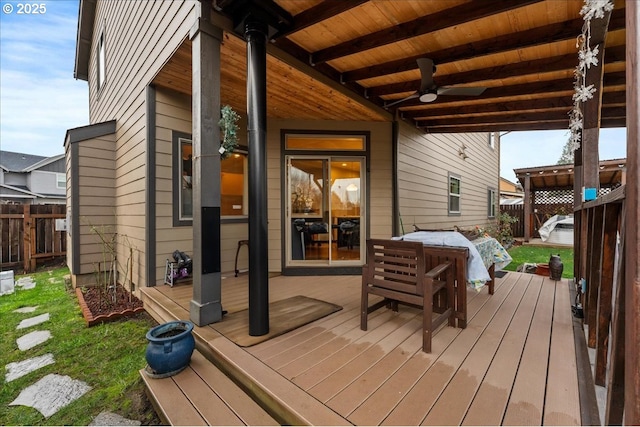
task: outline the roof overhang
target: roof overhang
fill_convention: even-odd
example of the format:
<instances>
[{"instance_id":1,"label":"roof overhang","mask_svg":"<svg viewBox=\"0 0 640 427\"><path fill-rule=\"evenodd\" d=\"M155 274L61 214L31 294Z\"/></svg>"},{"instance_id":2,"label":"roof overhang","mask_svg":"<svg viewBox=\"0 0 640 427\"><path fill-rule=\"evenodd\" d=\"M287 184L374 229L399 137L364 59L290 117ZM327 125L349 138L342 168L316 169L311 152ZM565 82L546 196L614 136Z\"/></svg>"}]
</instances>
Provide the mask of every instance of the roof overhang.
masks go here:
<instances>
[{"instance_id":1,"label":"roof overhang","mask_svg":"<svg viewBox=\"0 0 640 427\"><path fill-rule=\"evenodd\" d=\"M78 23L76 43L76 50L74 70L74 78L87 81L88 77L89 62L95 17L95 13L97 0L80 0L78 18Z\"/></svg>"}]
</instances>

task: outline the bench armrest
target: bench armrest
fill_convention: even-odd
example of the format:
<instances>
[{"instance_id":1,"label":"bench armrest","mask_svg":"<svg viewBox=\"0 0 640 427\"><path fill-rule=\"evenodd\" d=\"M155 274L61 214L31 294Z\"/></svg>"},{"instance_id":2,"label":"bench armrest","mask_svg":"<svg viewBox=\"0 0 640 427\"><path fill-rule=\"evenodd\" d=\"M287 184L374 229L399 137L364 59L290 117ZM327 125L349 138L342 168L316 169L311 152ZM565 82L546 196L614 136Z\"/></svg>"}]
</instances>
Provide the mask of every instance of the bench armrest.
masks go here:
<instances>
[{"instance_id":1,"label":"bench armrest","mask_svg":"<svg viewBox=\"0 0 640 427\"><path fill-rule=\"evenodd\" d=\"M448 269L452 264L451 262L447 262L439 265L435 267L425 274L426 277L432 279L438 276Z\"/></svg>"}]
</instances>

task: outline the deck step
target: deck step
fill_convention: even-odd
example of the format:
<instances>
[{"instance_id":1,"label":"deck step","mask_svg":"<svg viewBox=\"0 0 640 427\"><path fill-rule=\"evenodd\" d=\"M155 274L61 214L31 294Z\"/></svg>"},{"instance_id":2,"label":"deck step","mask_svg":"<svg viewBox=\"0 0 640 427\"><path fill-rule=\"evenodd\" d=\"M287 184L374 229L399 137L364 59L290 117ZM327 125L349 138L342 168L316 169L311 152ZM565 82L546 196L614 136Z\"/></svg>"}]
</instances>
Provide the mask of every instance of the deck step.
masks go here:
<instances>
[{"instance_id":1,"label":"deck step","mask_svg":"<svg viewBox=\"0 0 640 427\"><path fill-rule=\"evenodd\" d=\"M348 421L255 357L250 354L244 349L239 347L209 326L201 327L196 326L193 332L199 354L213 366L218 366L231 382L238 385L248 398L255 402L283 425L348 425ZM174 301L166 296L155 287L142 288L142 298L145 309L159 323L189 318L189 312Z\"/></svg>"},{"instance_id":2,"label":"deck step","mask_svg":"<svg viewBox=\"0 0 640 427\"><path fill-rule=\"evenodd\" d=\"M140 373L146 386L149 397L160 418L169 425L280 425L272 417L231 380L213 364L206 360L202 354L195 349L190 364L187 368L178 374L167 378L157 379L150 378L142 369Z\"/></svg>"}]
</instances>

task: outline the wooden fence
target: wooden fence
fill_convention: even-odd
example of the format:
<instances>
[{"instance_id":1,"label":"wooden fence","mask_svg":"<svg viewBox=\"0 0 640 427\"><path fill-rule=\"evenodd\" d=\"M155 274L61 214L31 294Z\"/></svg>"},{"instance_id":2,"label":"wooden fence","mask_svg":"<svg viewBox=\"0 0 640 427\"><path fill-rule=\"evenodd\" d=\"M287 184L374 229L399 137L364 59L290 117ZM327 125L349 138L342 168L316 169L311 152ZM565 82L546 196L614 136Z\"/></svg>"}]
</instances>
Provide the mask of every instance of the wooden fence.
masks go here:
<instances>
[{"instance_id":1,"label":"wooden fence","mask_svg":"<svg viewBox=\"0 0 640 427\"><path fill-rule=\"evenodd\" d=\"M64 220L66 216L66 205L0 205L0 268L22 266L25 272L29 272L35 270L38 260L50 259L56 257L66 256L66 232L56 227L56 220Z\"/></svg>"},{"instance_id":2,"label":"wooden fence","mask_svg":"<svg viewBox=\"0 0 640 427\"><path fill-rule=\"evenodd\" d=\"M519 220L516 222L511 224L511 229L513 237L524 237L524 205L500 205L500 213L506 213L513 217L517 218Z\"/></svg>"},{"instance_id":3,"label":"wooden fence","mask_svg":"<svg viewBox=\"0 0 640 427\"><path fill-rule=\"evenodd\" d=\"M534 205L534 211L531 215L529 235L535 238L540 238L538 230L551 216L558 214L567 214L572 212L574 206L564 203L562 204ZM513 237L524 237L524 205L500 205L500 212L509 214L519 220L511 225Z\"/></svg>"}]
</instances>

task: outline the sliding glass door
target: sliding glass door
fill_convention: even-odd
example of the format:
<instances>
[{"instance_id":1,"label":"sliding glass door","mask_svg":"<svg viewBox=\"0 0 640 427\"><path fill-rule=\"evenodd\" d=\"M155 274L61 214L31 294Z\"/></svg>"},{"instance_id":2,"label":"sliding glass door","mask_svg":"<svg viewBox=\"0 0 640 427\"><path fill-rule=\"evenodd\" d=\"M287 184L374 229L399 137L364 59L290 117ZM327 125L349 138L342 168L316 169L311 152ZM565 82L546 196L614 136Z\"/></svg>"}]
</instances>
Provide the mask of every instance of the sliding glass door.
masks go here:
<instances>
[{"instance_id":1,"label":"sliding glass door","mask_svg":"<svg viewBox=\"0 0 640 427\"><path fill-rule=\"evenodd\" d=\"M345 265L360 265L363 247L364 232L364 181L363 177L364 157L354 156L327 157L309 156L286 156L288 200L285 236L287 244L287 265L292 266Z\"/></svg>"}]
</instances>

